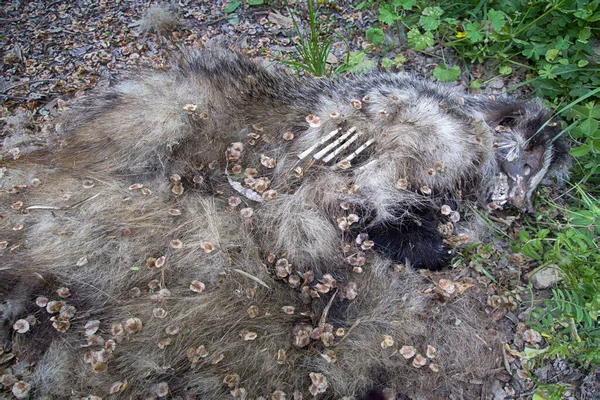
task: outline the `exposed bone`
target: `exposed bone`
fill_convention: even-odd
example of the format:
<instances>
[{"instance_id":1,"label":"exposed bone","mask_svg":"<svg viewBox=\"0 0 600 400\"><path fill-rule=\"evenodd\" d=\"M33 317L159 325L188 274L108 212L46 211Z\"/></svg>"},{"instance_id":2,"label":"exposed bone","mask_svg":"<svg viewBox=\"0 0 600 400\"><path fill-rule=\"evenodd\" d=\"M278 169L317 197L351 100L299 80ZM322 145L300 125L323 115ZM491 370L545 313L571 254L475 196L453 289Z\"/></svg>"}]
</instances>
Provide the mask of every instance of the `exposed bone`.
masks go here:
<instances>
[{"instance_id":1,"label":"exposed bone","mask_svg":"<svg viewBox=\"0 0 600 400\"><path fill-rule=\"evenodd\" d=\"M322 160L324 163L328 163L332 159L346 149L361 135L360 132L356 133L351 137L341 146L336 149Z\"/></svg>"},{"instance_id":2,"label":"exposed bone","mask_svg":"<svg viewBox=\"0 0 600 400\"><path fill-rule=\"evenodd\" d=\"M232 270L256 282L262 286L268 289L270 289L270 288L265 282L254 276L242 270L233 268Z\"/></svg>"},{"instance_id":3,"label":"exposed bone","mask_svg":"<svg viewBox=\"0 0 600 400\"><path fill-rule=\"evenodd\" d=\"M102 193L97 193L97 194L85 199L78 202L69 206L53 206L33 205L25 208L25 210L65 210L74 208L79 206L80 205L97 197Z\"/></svg>"},{"instance_id":4,"label":"exposed bone","mask_svg":"<svg viewBox=\"0 0 600 400\"><path fill-rule=\"evenodd\" d=\"M349 162L354 158L357 156L372 144L375 142L375 138L371 138L365 143L348 156L343 160L339 163L337 164L338 166L342 163L345 162Z\"/></svg>"},{"instance_id":5,"label":"exposed bone","mask_svg":"<svg viewBox=\"0 0 600 400\"><path fill-rule=\"evenodd\" d=\"M314 151L323 144L335 136L339 131L339 129L336 129L328 134L324 137L320 139L317 143L297 156L299 160L302 160L312 153Z\"/></svg>"},{"instance_id":6,"label":"exposed bone","mask_svg":"<svg viewBox=\"0 0 600 400\"><path fill-rule=\"evenodd\" d=\"M314 159L319 160L329 152L341 143L356 130L356 127L351 127L349 130L340 137L313 156Z\"/></svg>"},{"instance_id":7,"label":"exposed bone","mask_svg":"<svg viewBox=\"0 0 600 400\"><path fill-rule=\"evenodd\" d=\"M321 316L319 323L319 328L323 328L326 322L328 313L336 296L337 292L338 291L334 292L329 301L327 305L324 309Z\"/></svg>"}]
</instances>

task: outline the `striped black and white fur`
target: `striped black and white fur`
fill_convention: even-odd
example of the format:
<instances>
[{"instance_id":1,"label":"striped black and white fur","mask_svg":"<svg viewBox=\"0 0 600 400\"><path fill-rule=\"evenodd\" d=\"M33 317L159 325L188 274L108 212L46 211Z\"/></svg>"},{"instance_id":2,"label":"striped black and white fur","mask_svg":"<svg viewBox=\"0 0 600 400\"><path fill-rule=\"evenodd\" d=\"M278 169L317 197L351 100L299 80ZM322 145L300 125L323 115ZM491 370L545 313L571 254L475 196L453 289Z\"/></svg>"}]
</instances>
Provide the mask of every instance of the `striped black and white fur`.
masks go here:
<instances>
[{"instance_id":1,"label":"striped black and white fur","mask_svg":"<svg viewBox=\"0 0 600 400\"><path fill-rule=\"evenodd\" d=\"M472 242L478 223L468 207L531 209L533 192L543 178L561 169L565 151L546 110L537 102L525 103L510 97L482 98L460 95L454 88L399 74L376 74L329 79L299 79L266 70L234 52L213 50L187 54L168 72L147 71L74 104L59 126L54 148L43 154L30 154L7 166L3 179L3 260L0 272L5 345L16 357L3 390L50 398L231 398L357 398L377 392L388 397L400 393L419 398L451 395L456 382L485 378L501 361L500 339L492 330L473 289L444 302L435 293L435 283L422 278L413 268L438 269L448 264L453 246ZM413 346L426 362L422 368L400 355L402 346ZM424 357L428 345L438 350L434 357Z\"/></svg>"}]
</instances>

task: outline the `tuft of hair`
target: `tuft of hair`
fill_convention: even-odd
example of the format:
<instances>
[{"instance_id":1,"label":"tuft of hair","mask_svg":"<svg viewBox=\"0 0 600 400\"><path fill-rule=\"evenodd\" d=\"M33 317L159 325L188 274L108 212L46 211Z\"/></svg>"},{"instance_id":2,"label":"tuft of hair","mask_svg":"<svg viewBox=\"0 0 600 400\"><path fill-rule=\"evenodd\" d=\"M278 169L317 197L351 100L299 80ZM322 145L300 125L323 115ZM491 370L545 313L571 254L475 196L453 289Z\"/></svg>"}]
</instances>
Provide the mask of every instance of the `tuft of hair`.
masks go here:
<instances>
[{"instance_id":1,"label":"tuft of hair","mask_svg":"<svg viewBox=\"0 0 600 400\"><path fill-rule=\"evenodd\" d=\"M160 36L167 37L172 32L180 28L182 24L175 8L173 5L161 3L162 4L153 5L148 8L139 23L139 29L142 34L151 33L155 33Z\"/></svg>"}]
</instances>

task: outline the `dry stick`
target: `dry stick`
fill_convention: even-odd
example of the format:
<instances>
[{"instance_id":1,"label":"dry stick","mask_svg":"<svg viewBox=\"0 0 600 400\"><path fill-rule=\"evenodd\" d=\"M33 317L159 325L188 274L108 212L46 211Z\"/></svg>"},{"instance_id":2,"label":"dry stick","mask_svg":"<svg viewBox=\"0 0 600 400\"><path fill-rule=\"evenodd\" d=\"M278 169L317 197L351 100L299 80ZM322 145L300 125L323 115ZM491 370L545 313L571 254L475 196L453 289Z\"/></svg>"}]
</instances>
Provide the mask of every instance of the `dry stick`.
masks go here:
<instances>
[{"instance_id":1,"label":"dry stick","mask_svg":"<svg viewBox=\"0 0 600 400\"><path fill-rule=\"evenodd\" d=\"M334 299L337 293L337 290L332 296L329 301L327 305L324 309L322 313L321 317L319 321L319 328L323 328L326 322L328 312L332 305Z\"/></svg>"},{"instance_id":2,"label":"dry stick","mask_svg":"<svg viewBox=\"0 0 600 400\"><path fill-rule=\"evenodd\" d=\"M36 205L30 206L25 208L25 210L65 210L74 208L82 204L99 196L102 193L98 193L95 195L80 201L74 204L73 205L60 207L56 206L40 206Z\"/></svg>"},{"instance_id":3,"label":"dry stick","mask_svg":"<svg viewBox=\"0 0 600 400\"><path fill-rule=\"evenodd\" d=\"M334 345L336 346L340 344L348 337L351 332L361 321L359 318L358 320L356 320L354 324L350 327L348 331L340 341L336 344Z\"/></svg>"},{"instance_id":4,"label":"dry stick","mask_svg":"<svg viewBox=\"0 0 600 400\"><path fill-rule=\"evenodd\" d=\"M17 22L21 20L23 18L10 19L4 18L0 18L0 24L4 23L8 23Z\"/></svg>"},{"instance_id":5,"label":"dry stick","mask_svg":"<svg viewBox=\"0 0 600 400\"><path fill-rule=\"evenodd\" d=\"M475 334L475 337L479 339L484 345L488 347L489 350L493 350L491 346L482 338L477 334Z\"/></svg>"},{"instance_id":6,"label":"dry stick","mask_svg":"<svg viewBox=\"0 0 600 400\"><path fill-rule=\"evenodd\" d=\"M254 276L246 272L239 269L235 269L234 267L233 271L235 271L244 276L258 283L268 289L270 289L270 288L265 282Z\"/></svg>"},{"instance_id":7,"label":"dry stick","mask_svg":"<svg viewBox=\"0 0 600 400\"><path fill-rule=\"evenodd\" d=\"M50 79L36 80L32 81L22 82L15 84L3 89L1 93L5 93L11 90L20 86L26 85L30 85L40 83L55 81L57 81L60 79L52 78L54 79Z\"/></svg>"},{"instance_id":8,"label":"dry stick","mask_svg":"<svg viewBox=\"0 0 600 400\"><path fill-rule=\"evenodd\" d=\"M504 367L509 374L512 375L512 374L505 347L503 346L502 345L502 349L503 361Z\"/></svg>"}]
</instances>

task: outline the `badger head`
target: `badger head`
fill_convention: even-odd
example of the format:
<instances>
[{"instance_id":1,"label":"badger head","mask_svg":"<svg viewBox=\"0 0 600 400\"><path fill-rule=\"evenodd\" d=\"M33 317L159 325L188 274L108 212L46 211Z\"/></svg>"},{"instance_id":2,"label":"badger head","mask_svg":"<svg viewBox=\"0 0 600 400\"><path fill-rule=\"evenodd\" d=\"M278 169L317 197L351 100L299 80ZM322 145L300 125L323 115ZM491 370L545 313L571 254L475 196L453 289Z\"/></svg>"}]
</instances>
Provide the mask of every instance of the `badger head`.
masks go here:
<instances>
[{"instance_id":1,"label":"badger head","mask_svg":"<svg viewBox=\"0 0 600 400\"><path fill-rule=\"evenodd\" d=\"M516 208L525 213L530 213L534 212L532 201L535 190L542 180L550 174L558 172L564 166L567 155L567 146L564 138L560 137L560 132L556 122L551 120L549 113L539 102L525 103L500 104L495 117L487 120L494 133L495 160L499 170L489 187L487 196L488 206L492 209L498 209L507 204Z\"/></svg>"}]
</instances>

